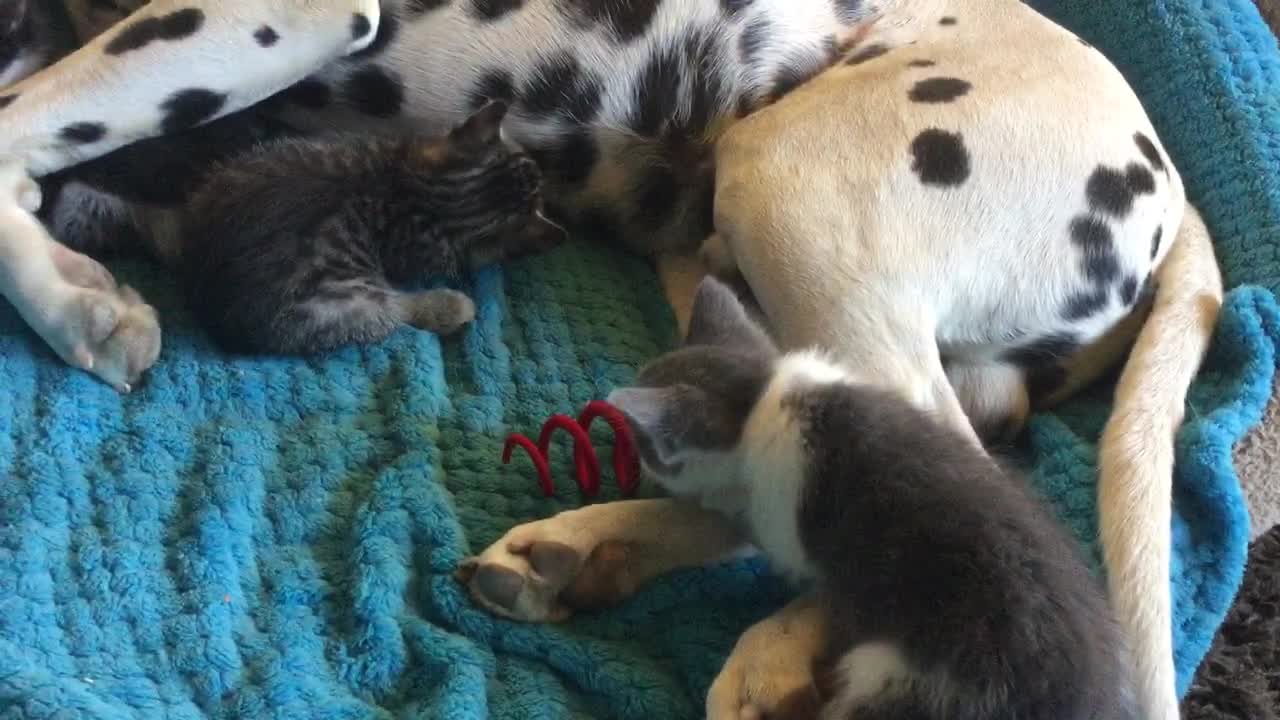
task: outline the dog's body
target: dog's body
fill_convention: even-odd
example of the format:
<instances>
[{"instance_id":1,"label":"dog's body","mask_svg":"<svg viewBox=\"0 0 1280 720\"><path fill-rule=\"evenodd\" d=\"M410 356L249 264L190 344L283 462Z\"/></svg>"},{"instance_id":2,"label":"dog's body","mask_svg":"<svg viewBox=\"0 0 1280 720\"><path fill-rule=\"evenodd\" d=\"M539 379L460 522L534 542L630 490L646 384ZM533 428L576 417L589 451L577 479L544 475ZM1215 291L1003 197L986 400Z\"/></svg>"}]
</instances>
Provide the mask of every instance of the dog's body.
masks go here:
<instances>
[{"instance_id":1,"label":"dog's body","mask_svg":"<svg viewBox=\"0 0 1280 720\"><path fill-rule=\"evenodd\" d=\"M719 270L742 273L783 346L821 345L853 369L940 413L964 431L1018 426L1028 409L1028 384L1046 402L1065 396L1115 361L1141 330L1116 394L1116 412L1103 438L1099 503L1113 602L1134 643L1146 718L1176 718L1168 585L1172 433L1216 316L1222 291L1208 236L1140 105L1120 74L1096 51L1014 0L697 0L290 0L273 4L221 0L156 0L59 63L0 92L0 154L17 153L37 175L55 172L142 139L177 132L262 102L299 129L415 127L439 132L489 97L515 100L510 136L540 158L565 219L661 259L692 251L715 227L704 253ZM521 527L480 556L472 593L490 608L527 621L562 617L567 607L623 597L658 572L719 559L743 543L737 528L720 514L662 499L594 506ZM822 618L803 600L745 634L707 699L712 718L738 717L748 706L774 712L811 685L808 660L820 652ZM667 287L682 320L696 277L672 272ZM1149 319L1140 311L1147 281L1156 288ZM834 61L837 67L788 95Z\"/></svg>"}]
</instances>

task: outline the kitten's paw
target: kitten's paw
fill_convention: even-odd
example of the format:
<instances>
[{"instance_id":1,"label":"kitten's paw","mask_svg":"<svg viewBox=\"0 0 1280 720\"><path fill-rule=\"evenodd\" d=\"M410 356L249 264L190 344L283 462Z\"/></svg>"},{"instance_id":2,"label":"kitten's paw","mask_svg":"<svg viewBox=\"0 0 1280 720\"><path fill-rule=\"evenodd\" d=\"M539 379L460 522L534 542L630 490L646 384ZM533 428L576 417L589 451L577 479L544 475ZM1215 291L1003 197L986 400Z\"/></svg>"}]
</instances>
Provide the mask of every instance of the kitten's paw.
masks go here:
<instances>
[{"instance_id":1,"label":"kitten's paw","mask_svg":"<svg viewBox=\"0 0 1280 720\"><path fill-rule=\"evenodd\" d=\"M707 720L811 720L818 717L822 702L812 669L815 658L810 640L788 631L788 626L775 615L759 622L747 630L739 639L725 665L709 689L706 702Z\"/></svg>"},{"instance_id":2,"label":"kitten's paw","mask_svg":"<svg viewBox=\"0 0 1280 720\"><path fill-rule=\"evenodd\" d=\"M423 292L413 296L409 323L415 327L442 335L447 335L455 333L474 320L476 312L475 303L466 295L455 290L442 289Z\"/></svg>"},{"instance_id":3,"label":"kitten's paw","mask_svg":"<svg viewBox=\"0 0 1280 720\"><path fill-rule=\"evenodd\" d=\"M574 527L573 512L569 511L548 519L518 526L479 556L465 561L455 573L455 578L467 587L476 603L497 615L528 622L557 622L567 619L575 610L610 606L634 594L636 586L628 569L629 549L624 543L599 539Z\"/></svg>"}]
</instances>

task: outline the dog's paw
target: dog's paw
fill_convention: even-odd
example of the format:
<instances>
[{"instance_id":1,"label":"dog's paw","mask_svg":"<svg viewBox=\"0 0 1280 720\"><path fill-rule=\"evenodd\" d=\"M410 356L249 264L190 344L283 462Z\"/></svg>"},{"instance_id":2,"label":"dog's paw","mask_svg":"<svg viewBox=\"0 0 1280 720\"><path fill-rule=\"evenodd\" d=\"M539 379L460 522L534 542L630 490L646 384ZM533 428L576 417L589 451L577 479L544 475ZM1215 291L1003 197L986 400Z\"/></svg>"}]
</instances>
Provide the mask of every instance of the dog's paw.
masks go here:
<instances>
[{"instance_id":1,"label":"dog's paw","mask_svg":"<svg viewBox=\"0 0 1280 720\"><path fill-rule=\"evenodd\" d=\"M497 615L528 622L558 622L567 619L576 610L611 606L632 595L637 587L629 568L629 548L623 543L597 537L574 526L573 512L569 511L548 519L518 526L480 555L464 562L455 573L456 579L466 586L476 603Z\"/></svg>"},{"instance_id":2,"label":"dog's paw","mask_svg":"<svg viewBox=\"0 0 1280 720\"><path fill-rule=\"evenodd\" d=\"M111 293L79 288L66 288L57 300L46 304L38 322L33 322L32 327L57 355L72 366L92 372L97 362L96 349L114 330L124 309L123 304Z\"/></svg>"},{"instance_id":3,"label":"dog's paw","mask_svg":"<svg viewBox=\"0 0 1280 720\"><path fill-rule=\"evenodd\" d=\"M50 248L50 255L59 275L70 284L82 288L97 290L115 294L118 290L117 282L110 272L99 262L81 253L75 251L59 243L54 243ZM133 304L126 300L127 304Z\"/></svg>"},{"instance_id":4,"label":"dog's paw","mask_svg":"<svg viewBox=\"0 0 1280 720\"><path fill-rule=\"evenodd\" d=\"M95 352L96 359L91 372L121 393L128 393L137 386L144 373L154 365L161 351L161 330L156 312L153 307L143 302L133 289L126 285L120 288L119 299L128 305L113 329L98 345Z\"/></svg>"},{"instance_id":5,"label":"dog's paw","mask_svg":"<svg viewBox=\"0 0 1280 720\"><path fill-rule=\"evenodd\" d=\"M706 702L706 716L708 720L811 720L818 717L822 702L813 671L815 658L813 643L804 633L792 633L776 615L765 619L748 629L739 639L721 671L709 689Z\"/></svg>"}]
</instances>

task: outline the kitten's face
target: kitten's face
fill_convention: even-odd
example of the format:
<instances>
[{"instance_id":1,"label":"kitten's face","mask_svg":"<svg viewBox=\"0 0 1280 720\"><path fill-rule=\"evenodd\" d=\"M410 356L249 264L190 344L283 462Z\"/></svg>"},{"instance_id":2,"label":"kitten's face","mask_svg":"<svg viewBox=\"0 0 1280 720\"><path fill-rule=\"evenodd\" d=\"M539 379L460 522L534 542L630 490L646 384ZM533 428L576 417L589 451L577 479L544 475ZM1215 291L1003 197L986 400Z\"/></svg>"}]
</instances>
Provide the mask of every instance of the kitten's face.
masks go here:
<instances>
[{"instance_id":1,"label":"kitten's face","mask_svg":"<svg viewBox=\"0 0 1280 720\"><path fill-rule=\"evenodd\" d=\"M440 209L446 223L454 232L469 234L455 239L477 246L482 254L494 254L493 260L525 253L549 249L566 239L565 230L545 216L542 175L535 161L503 135L502 126L507 110L506 103L495 101L483 106L443 139L426 144L421 153L422 170L432 186L443 189Z\"/></svg>"},{"instance_id":2,"label":"kitten's face","mask_svg":"<svg viewBox=\"0 0 1280 720\"><path fill-rule=\"evenodd\" d=\"M693 307L688 338L682 348L661 357L642 368L632 386L614 391L607 399L625 414L637 440L645 473L674 493L693 494L713 492L739 482L739 444L745 423L771 380L779 353L764 331L751 320L731 289L708 276L700 285Z\"/></svg>"}]
</instances>

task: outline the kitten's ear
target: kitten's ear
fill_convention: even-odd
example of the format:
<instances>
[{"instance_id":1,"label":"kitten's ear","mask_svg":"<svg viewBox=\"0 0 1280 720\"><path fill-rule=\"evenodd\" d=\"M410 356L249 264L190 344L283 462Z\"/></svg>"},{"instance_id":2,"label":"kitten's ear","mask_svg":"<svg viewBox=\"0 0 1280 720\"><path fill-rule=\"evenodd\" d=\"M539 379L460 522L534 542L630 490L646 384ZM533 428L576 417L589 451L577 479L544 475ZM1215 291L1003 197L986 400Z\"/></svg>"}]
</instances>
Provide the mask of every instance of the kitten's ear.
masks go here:
<instances>
[{"instance_id":1,"label":"kitten's ear","mask_svg":"<svg viewBox=\"0 0 1280 720\"><path fill-rule=\"evenodd\" d=\"M686 345L705 345L776 354L776 347L763 328L748 315L747 311L732 289L714 277L708 275L699 283L692 308Z\"/></svg>"},{"instance_id":2,"label":"kitten's ear","mask_svg":"<svg viewBox=\"0 0 1280 720\"><path fill-rule=\"evenodd\" d=\"M691 422L686 409L706 404L704 394L696 388L684 385L657 388L645 387L631 387L618 389L609 394L606 401L617 408L627 419L638 449L646 465L660 472L674 473L678 468L677 455L686 442L686 436Z\"/></svg>"},{"instance_id":3,"label":"kitten's ear","mask_svg":"<svg viewBox=\"0 0 1280 720\"><path fill-rule=\"evenodd\" d=\"M451 131L450 138L453 142L470 147L483 147L500 141L502 124L507 114L509 107L508 103L502 100L492 100L475 111L460 125Z\"/></svg>"}]
</instances>

